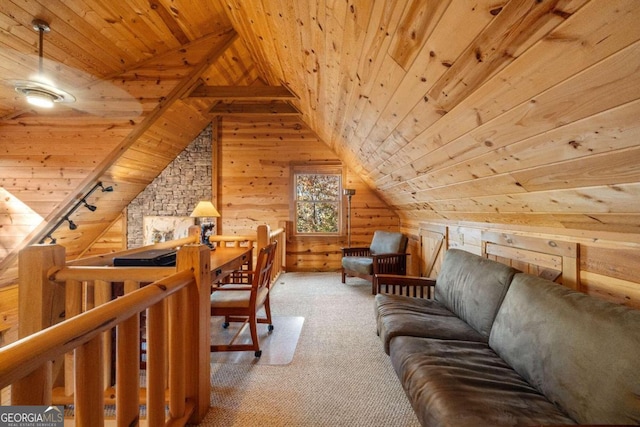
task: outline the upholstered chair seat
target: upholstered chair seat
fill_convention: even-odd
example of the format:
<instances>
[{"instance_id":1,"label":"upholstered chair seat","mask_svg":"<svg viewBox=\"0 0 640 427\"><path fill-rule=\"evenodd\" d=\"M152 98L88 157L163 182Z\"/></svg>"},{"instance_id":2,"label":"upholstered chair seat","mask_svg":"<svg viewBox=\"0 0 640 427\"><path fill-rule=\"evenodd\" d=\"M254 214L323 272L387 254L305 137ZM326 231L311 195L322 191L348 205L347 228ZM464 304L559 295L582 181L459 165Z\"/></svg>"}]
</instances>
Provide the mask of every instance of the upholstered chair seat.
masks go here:
<instances>
[{"instance_id":1,"label":"upholstered chair seat","mask_svg":"<svg viewBox=\"0 0 640 427\"><path fill-rule=\"evenodd\" d=\"M406 249L408 240L405 235L399 232L390 232L377 230L374 234L372 241L369 247L342 248L342 283L345 283L346 276L351 276L363 278L372 282L372 293L376 294L375 274L406 274Z\"/></svg>"}]
</instances>

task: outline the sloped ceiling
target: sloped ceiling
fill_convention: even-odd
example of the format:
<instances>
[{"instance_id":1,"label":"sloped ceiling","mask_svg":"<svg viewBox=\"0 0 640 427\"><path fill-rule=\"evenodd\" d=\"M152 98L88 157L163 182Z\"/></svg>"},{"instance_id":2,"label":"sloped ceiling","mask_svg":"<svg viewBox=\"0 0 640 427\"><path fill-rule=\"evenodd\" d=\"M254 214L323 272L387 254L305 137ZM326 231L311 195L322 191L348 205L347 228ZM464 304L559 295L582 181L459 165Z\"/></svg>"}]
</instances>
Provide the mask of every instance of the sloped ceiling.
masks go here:
<instances>
[{"instance_id":1,"label":"sloped ceiling","mask_svg":"<svg viewBox=\"0 0 640 427\"><path fill-rule=\"evenodd\" d=\"M68 258L77 257L103 233L135 196L140 193L211 120L202 102L186 102L185 97L199 84L213 81L218 85L251 85L259 78L251 59L220 4L188 1L154 2L50 1L2 2L0 20L0 185L2 193L2 215L0 245L0 258L5 269L15 265L17 251L28 244L38 242L59 219L99 180L116 188L112 193L93 192L90 202L98 210L91 212L83 208L74 213L77 230L60 227L55 234L57 241L66 247ZM38 69L38 34L30 24L35 17L47 21L52 30L44 35L44 70L58 86L77 97L76 103L56 105L52 110L31 108L13 89L13 80L30 78Z\"/></svg>"},{"instance_id":2,"label":"sloped ceiling","mask_svg":"<svg viewBox=\"0 0 640 427\"><path fill-rule=\"evenodd\" d=\"M640 235L640 149L639 136L640 90L640 3L636 0L424 0L329 0L307 1L273 0L133 0L119 3L96 0L7 0L0 3L0 227L0 257L6 267L19 248L42 237L43 232L99 179L118 186L114 193L97 193L91 202L100 208L90 215L79 210L82 233L59 231L70 253L80 254L120 212L192 139L210 120L210 100L187 98L199 83L221 86L284 85L299 98L294 103L306 123L406 219L487 222ZM48 111L28 108L9 81L23 79L37 70L38 35L31 27L33 17L48 21L52 30L44 36L45 68L59 84L77 97L77 102Z\"/></svg>"},{"instance_id":3,"label":"sloped ceiling","mask_svg":"<svg viewBox=\"0 0 640 427\"><path fill-rule=\"evenodd\" d=\"M572 229L638 233L640 150L638 142L638 113L640 49L639 2L574 0L550 1L366 1L262 2L227 1L233 25L250 48L270 83L285 82L297 93L308 124L391 205L407 218L501 223Z\"/></svg>"}]
</instances>

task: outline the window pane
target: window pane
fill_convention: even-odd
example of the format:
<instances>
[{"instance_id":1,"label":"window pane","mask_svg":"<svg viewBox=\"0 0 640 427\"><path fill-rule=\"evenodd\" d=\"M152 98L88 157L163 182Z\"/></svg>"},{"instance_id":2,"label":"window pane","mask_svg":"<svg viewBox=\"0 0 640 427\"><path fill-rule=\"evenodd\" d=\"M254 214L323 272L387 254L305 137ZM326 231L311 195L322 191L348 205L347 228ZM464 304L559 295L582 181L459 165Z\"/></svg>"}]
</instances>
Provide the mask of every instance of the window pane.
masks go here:
<instances>
[{"instance_id":1,"label":"window pane","mask_svg":"<svg viewBox=\"0 0 640 427\"><path fill-rule=\"evenodd\" d=\"M341 175L325 173L296 173L295 177L296 205L296 233L317 233L321 234L332 233L340 233L340 199Z\"/></svg>"},{"instance_id":2,"label":"window pane","mask_svg":"<svg viewBox=\"0 0 640 427\"><path fill-rule=\"evenodd\" d=\"M340 230L338 228L339 220L339 207L338 203L334 203L320 202L316 203L312 202L297 202L297 232L302 233L336 233Z\"/></svg>"},{"instance_id":3,"label":"window pane","mask_svg":"<svg viewBox=\"0 0 640 427\"><path fill-rule=\"evenodd\" d=\"M338 175L310 174L299 174L297 177L296 192L297 190L297 200L313 201L330 200L336 200L339 198L340 180L340 176Z\"/></svg>"}]
</instances>

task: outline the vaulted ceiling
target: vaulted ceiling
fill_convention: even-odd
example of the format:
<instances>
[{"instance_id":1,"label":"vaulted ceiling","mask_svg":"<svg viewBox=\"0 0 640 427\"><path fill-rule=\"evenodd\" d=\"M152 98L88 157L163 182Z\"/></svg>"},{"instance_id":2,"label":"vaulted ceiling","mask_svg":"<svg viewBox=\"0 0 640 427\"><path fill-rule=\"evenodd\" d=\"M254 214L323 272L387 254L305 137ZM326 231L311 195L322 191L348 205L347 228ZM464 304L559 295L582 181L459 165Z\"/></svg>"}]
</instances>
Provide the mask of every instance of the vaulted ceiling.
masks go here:
<instances>
[{"instance_id":1,"label":"vaulted ceiling","mask_svg":"<svg viewBox=\"0 0 640 427\"><path fill-rule=\"evenodd\" d=\"M117 192L93 194L99 209L83 219L83 233L69 236L66 250L80 254L154 177L212 120L214 104L235 99L190 96L196 88L210 95L202 86L253 86L257 94L267 86L285 87L295 98L284 103L301 113L300 118L399 213L406 219L490 222L518 225L640 234L640 126L640 2L634 0L217 0L3 0L0 5L0 258L9 263L19 248L39 240L45 231L99 180L117 184ZM44 35L44 70L58 86L73 94L77 101L48 110L30 108L14 89L15 81L27 79L38 70L38 33L31 27L34 17L48 22L52 30ZM275 100L267 112L277 111L283 101Z\"/></svg>"}]
</instances>

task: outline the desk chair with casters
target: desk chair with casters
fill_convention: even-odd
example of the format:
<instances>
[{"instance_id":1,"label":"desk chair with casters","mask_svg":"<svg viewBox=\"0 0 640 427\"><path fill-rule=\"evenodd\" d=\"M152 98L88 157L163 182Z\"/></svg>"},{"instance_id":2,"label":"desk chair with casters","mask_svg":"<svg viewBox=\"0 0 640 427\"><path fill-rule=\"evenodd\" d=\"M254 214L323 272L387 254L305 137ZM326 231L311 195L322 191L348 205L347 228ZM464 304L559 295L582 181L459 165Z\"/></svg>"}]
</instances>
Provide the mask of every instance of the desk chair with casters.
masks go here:
<instances>
[{"instance_id":1,"label":"desk chair with casters","mask_svg":"<svg viewBox=\"0 0 640 427\"><path fill-rule=\"evenodd\" d=\"M225 321L222 327L227 328L230 322L240 322L245 323L233 338L229 344L219 345L211 345L210 352L227 351L254 351L255 357L260 357L262 353L259 343L257 331L257 324L261 323L268 324L269 333L274 329L271 317L269 296L271 273L277 242L274 242L260 249L257 260L256 267L253 271L242 271L233 275L237 278L238 274L247 275L250 282L246 284L238 283L225 284L214 288L210 298L211 304L211 316L225 316ZM234 344L236 339L247 323L249 325L251 336L251 344ZM259 317L257 312L264 308L265 317Z\"/></svg>"}]
</instances>

